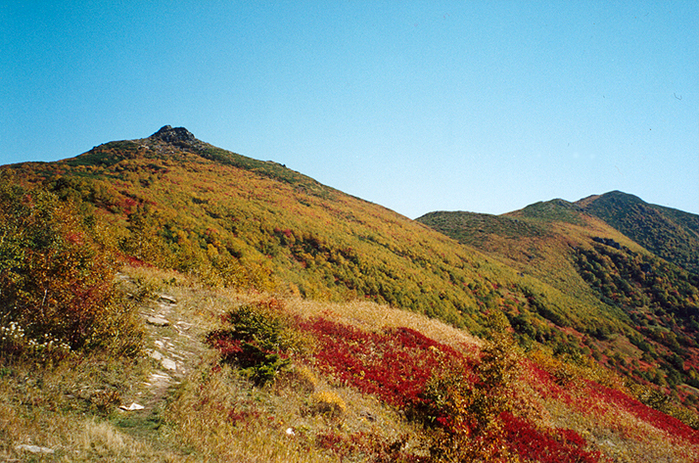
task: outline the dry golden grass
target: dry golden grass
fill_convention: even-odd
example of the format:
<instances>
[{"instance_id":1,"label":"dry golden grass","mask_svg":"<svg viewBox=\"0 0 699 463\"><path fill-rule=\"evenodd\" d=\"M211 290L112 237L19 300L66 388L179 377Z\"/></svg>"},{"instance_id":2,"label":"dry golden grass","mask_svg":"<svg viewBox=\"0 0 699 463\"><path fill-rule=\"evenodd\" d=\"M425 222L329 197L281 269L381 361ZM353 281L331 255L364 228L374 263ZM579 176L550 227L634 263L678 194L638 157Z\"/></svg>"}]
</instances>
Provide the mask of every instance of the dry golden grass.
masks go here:
<instances>
[{"instance_id":1,"label":"dry golden grass","mask_svg":"<svg viewBox=\"0 0 699 463\"><path fill-rule=\"evenodd\" d=\"M346 412L347 406L344 400L335 393L329 390L320 390L313 393L310 398L311 405L310 406L311 410L316 413L327 414L330 416L341 416Z\"/></svg>"},{"instance_id":2,"label":"dry golden grass","mask_svg":"<svg viewBox=\"0 0 699 463\"><path fill-rule=\"evenodd\" d=\"M0 393L4 399L0 407L0 461L44 461L89 462L100 461L121 462L144 461L182 462L187 461L176 452L154 446L147 440L130 436L116 426L112 419L96 416L89 413L79 413L54 408L50 401L59 402L56 397L49 397L41 404L33 395L33 403L26 404L20 394L3 383ZM19 446L30 445L52 450L51 453L33 453ZM42 388L42 395L48 396L52 394L50 387Z\"/></svg>"},{"instance_id":3,"label":"dry golden grass","mask_svg":"<svg viewBox=\"0 0 699 463\"><path fill-rule=\"evenodd\" d=\"M241 305L268 300L271 295L228 288L210 289L177 274L151 269L137 268L128 273L149 299L164 291L178 301L171 317L186 319L191 326L180 341L172 337L171 341L182 349L197 352L198 360L182 381L164 412L167 427L161 438L173 446L177 446L197 461L286 462L328 462L341 461L342 457L315 445L319 435L330 433L346 437L362 432L375 436L379 441L392 443L406 436L418 436L418 430L406 422L398 412L383 405L373 397L361 394L356 391L330 384L309 365L298 363L274 383L258 390L228 367L218 368L214 353L204 348L201 342L207 332L221 325L220 316ZM306 317L334 312L347 315L343 322L349 321L353 312L364 319L364 330L373 318L373 330L391 326L432 326L435 333L441 330L450 334L453 343L471 341L470 337L457 336L448 327L410 313L371 304L331 304L320 302L306 302L299 299L283 299L283 303L289 312ZM417 437L412 437L412 446L422 445ZM410 317L407 323L400 323L401 315Z\"/></svg>"},{"instance_id":4,"label":"dry golden grass","mask_svg":"<svg viewBox=\"0 0 699 463\"><path fill-rule=\"evenodd\" d=\"M300 366L302 381L297 373L291 373L280 378L273 384L257 389L227 366L212 369L212 363L203 363L200 370L192 374L182 386L166 412L166 419L172 424L170 439L181 443L202 461L281 462L331 462L342 461L341 457L316 446L318 436L328 433L346 437L362 432L388 443L396 441L407 435L412 436L412 446L421 445L417 429L406 422L396 411L381 404L373 397L367 396L347 388L336 387L322 381L306 366ZM315 384L315 393L309 388L309 384Z\"/></svg>"}]
</instances>

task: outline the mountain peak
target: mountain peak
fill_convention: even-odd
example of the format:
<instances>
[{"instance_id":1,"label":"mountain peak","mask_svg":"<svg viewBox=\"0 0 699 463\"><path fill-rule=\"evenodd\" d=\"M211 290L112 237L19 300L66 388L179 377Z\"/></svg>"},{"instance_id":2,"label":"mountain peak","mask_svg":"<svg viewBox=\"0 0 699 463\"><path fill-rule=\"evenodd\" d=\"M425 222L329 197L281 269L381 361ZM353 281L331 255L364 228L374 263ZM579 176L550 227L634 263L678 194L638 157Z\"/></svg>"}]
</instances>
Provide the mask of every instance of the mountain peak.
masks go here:
<instances>
[{"instance_id":1,"label":"mountain peak","mask_svg":"<svg viewBox=\"0 0 699 463\"><path fill-rule=\"evenodd\" d=\"M184 127L178 127L174 128L169 125L165 125L155 133L148 138L155 139L164 141L168 143L185 142L192 142L196 140L195 136Z\"/></svg>"}]
</instances>

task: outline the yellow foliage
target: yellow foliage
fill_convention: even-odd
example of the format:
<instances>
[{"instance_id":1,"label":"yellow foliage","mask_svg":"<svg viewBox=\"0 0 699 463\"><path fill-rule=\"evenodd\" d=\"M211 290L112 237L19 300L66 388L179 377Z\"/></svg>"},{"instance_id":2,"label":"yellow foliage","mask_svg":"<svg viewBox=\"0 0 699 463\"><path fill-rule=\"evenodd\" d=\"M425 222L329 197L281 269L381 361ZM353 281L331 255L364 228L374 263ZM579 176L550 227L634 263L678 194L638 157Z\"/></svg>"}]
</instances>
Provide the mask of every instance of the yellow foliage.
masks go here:
<instances>
[{"instance_id":1,"label":"yellow foliage","mask_svg":"<svg viewBox=\"0 0 699 463\"><path fill-rule=\"evenodd\" d=\"M311 410L316 413L327 414L331 416L338 416L342 415L346 412L347 408L345 401L334 392L327 390L321 390L313 393L310 398L311 404Z\"/></svg>"},{"instance_id":2,"label":"yellow foliage","mask_svg":"<svg viewBox=\"0 0 699 463\"><path fill-rule=\"evenodd\" d=\"M311 370L306 365L302 365L295 368L291 373L292 378L298 385L301 390L306 390L312 392L316 390L319 384L319 380Z\"/></svg>"}]
</instances>

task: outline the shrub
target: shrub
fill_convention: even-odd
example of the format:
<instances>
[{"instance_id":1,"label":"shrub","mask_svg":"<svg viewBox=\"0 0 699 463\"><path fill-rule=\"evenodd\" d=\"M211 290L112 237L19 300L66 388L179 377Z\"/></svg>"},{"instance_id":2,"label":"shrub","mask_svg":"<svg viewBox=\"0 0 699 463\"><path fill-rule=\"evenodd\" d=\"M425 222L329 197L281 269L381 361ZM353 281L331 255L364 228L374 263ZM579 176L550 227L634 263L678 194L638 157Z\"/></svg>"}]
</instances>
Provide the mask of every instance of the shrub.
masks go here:
<instances>
[{"instance_id":1,"label":"shrub","mask_svg":"<svg viewBox=\"0 0 699 463\"><path fill-rule=\"evenodd\" d=\"M313 393L310 398L311 404L311 411L315 413L326 414L330 416L341 416L346 412L347 406L343 399L333 392L328 390L321 390Z\"/></svg>"},{"instance_id":2,"label":"shrub","mask_svg":"<svg viewBox=\"0 0 699 463\"><path fill-rule=\"evenodd\" d=\"M297 366L290 372L290 378L293 384L300 390L307 393L314 392L318 386L319 382L317 378L311 370L305 365Z\"/></svg>"},{"instance_id":3,"label":"shrub","mask_svg":"<svg viewBox=\"0 0 699 463\"><path fill-rule=\"evenodd\" d=\"M672 440L680 441L683 439L694 445L699 445L699 432L678 419L661 412L650 407L622 392L599 384L592 381L585 381L586 391L589 397L596 399L597 402L602 404L606 403L625 410L632 414L639 419L655 427L668 433Z\"/></svg>"},{"instance_id":4,"label":"shrub","mask_svg":"<svg viewBox=\"0 0 699 463\"><path fill-rule=\"evenodd\" d=\"M424 422L436 428L430 447L431 455L439 461L497 461L502 462L517 461L510 449L502 446L504 430L501 415L512 410L515 396L513 385L519 374L519 355L511 336L503 330L502 319L496 318L491 325L490 342L483 348L480 361L468 377L453 370L432 378L424 393L425 405L419 416Z\"/></svg>"},{"instance_id":5,"label":"shrub","mask_svg":"<svg viewBox=\"0 0 699 463\"><path fill-rule=\"evenodd\" d=\"M59 201L54 194L40 188L30 190L12 184L5 175L0 180L0 323L7 328L13 322L23 328L23 335L28 347L64 343L72 349L89 349L107 345L115 338L137 328L130 314L113 304L112 283L116 267L109 251L97 243L94 230L85 224L80 214L72 204ZM17 351L19 344L12 347L6 342L4 348ZM140 340L137 335L135 341L132 351L137 350ZM28 349L20 349L24 354Z\"/></svg>"},{"instance_id":6,"label":"shrub","mask_svg":"<svg viewBox=\"0 0 699 463\"><path fill-rule=\"evenodd\" d=\"M447 345L441 344L410 328L399 328L387 329L382 332L367 332L322 318L315 318L300 324L300 328L308 332L315 337L318 348L314 356L320 369L335 376L337 381L369 394L374 394L389 404L410 410L415 407L419 407L423 400L422 395L429 380L438 370L453 369L461 372L465 368L462 354Z\"/></svg>"},{"instance_id":7,"label":"shrub","mask_svg":"<svg viewBox=\"0 0 699 463\"><path fill-rule=\"evenodd\" d=\"M206 343L220 351L222 362L236 365L244 375L252 379L256 384L261 385L273 380L279 372L290 364L289 356L293 349L299 348L299 340L288 326L290 318L281 311L281 305L274 299L264 303L243 305L224 316L224 322L231 327L212 331L206 337Z\"/></svg>"},{"instance_id":8,"label":"shrub","mask_svg":"<svg viewBox=\"0 0 699 463\"><path fill-rule=\"evenodd\" d=\"M542 463L597 463L601 456L599 452L589 452L585 450L586 441L573 430L563 429L547 431L538 429L530 422L505 411L500 417L503 423L503 437L509 448L526 461L534 461Z\"/></svg>"}]
</instances>

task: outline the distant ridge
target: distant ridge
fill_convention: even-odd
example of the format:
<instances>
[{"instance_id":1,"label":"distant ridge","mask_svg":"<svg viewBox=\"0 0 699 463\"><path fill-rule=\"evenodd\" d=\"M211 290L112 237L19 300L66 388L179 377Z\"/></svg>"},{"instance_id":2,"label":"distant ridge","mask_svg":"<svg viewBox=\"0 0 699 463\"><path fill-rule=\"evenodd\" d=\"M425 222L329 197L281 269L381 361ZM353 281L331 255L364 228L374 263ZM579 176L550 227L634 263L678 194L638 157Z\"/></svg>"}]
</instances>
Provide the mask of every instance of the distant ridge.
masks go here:
<instances>
[{"instance_id":1,"label":"distant ridge","mask_svg":"<svg viewBox=\"0 0 699 463\"><path fill-rule=\"evenodd\" d=\"M587 197L574 203L586 213L600 219L659 256L695 274L699 274L699 216L679 210L647 203L636 196L618 191L613 191L602 195Z\"/></svg>"},{"instance_id":2,"label":"distant ridge","mask_svg":"<svg viewBox=\"0 0 699 463\"><path fill-rule=\"evenodd\" d=\"M692 273L699 275L699 215L657 205L647 203L637 196L619 191L613 191L599 195L592 195L574 202L556 199L534 203L522 209L501 215L476 214L467 212L431 212L415 220L434 227L463 243L482 249L483 241L488 233L510 238L531 236L535 229L537 234L544 234L548 223L567 223L584 227L590 218L598 219L656 255Z\"/></svg>"}]
</instances>

